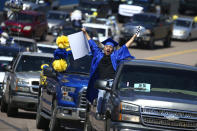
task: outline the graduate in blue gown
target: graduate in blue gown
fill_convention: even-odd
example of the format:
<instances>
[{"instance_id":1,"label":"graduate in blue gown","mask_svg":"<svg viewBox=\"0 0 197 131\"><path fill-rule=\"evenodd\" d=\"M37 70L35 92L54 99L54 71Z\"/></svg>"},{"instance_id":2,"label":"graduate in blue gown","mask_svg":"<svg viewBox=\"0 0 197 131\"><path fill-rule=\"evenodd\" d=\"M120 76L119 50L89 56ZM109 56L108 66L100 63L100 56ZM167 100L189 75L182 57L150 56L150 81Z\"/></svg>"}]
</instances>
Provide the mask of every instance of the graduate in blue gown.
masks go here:
<instances>
[{"instance_id":1,"label":"graduate in blue gown","mask_svg":"<svg viewBox=\"0 0 197 131\"><path fill-rule=\"evenodd\" d=\"M129 58L134 59L135 57L131 55L128 49L130 47L134 40L136 36L136 34L134 34L128 42L119 49L117 50L115 50L115 46L116 46L119 44L112 39L110 37L101 43L104 44L104 48L103 50L99 48L95 42L93 41L84 28L82 28L82 30L84 33L87 39L90 46L91 51L93 56L93 59L91 64L90 75L90 79L88 84L87 93L86 97L88 101L92 103L94 99L98 97L98 89L94 88L94 84L97 79L113 79L116 70L119 62L122 60Z\"/></svg>"}]
</instances>

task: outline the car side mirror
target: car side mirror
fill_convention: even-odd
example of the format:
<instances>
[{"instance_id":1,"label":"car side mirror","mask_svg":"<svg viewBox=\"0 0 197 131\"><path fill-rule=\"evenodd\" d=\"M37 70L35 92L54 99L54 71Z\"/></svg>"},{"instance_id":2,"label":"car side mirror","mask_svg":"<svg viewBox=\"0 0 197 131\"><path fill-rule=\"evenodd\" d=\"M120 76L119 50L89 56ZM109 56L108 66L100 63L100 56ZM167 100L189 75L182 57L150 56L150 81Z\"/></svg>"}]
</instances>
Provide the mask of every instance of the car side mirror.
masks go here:
<instances>
[{"instance_id":1,"label":"car side mirror","mask_svg":"<svg viewBox=\"0 0 197 131\"><path fill-rule=\"evenodd\" d=\"M104 80L97 80L95 83L95 88L108 91L111 91L112 84L110 82L112 81Z\"/></svg>"},{"instance_id":2,"label":"car side mirror","mask_svg":"<svg viewBox=\"0 0 197 131\"><path fill-rule=\"evenodd\" d=\"M47 67L43 69L43 75L48 77L55 78L56 78L56 72L51 68L53 67Z\"/></svg>"},{"instance_id":3,"label":"car side mirror","mask_svg":"<svg viewBox=\"0 0 197 131\"><path fill-rule=\"evenodd\" d=\"M11 65L2 65L3 69L6 71L11 72L12 70L11 69Z\"/></svg>"}]
</instances>

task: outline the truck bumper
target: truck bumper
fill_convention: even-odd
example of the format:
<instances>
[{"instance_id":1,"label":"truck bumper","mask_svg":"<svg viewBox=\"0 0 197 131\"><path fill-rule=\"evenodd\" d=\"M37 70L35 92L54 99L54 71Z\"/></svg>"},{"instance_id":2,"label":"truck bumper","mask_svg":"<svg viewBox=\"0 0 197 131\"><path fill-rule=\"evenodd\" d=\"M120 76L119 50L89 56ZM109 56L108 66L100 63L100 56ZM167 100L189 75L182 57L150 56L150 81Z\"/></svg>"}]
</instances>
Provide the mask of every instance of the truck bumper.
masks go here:
<instances>
[{"instance_id":1,"label":"truck bumper","mask_svg":"<svg viewBox=\"0 0 197 131\"><path fill-rule=\"evenodd\" d=\"M110 131L128 131L132 130L133 131L173 131L168 129L157 128L145 126L141 124L130 123L118 122L111 122Z\"/></svg>"},{"instance_id":2,"label":"truck bumper","mask_svg":"<svg viewBox=\"0 0 197 131\"><path fill-rule=\"evenodd\" d=\"M57 112L56 117L63 120L63 119L68 120L74 120L85 121L85 119L86 109L82 108L65 107L64 107L58 106L57 108Z\"/></svg>"},{"instance_id":3,"label":"truck bumper","mask_svg":"<svg viewBox=\"0 0 197 131\"><path fill-rule=\"evenodd\" d=\"M23 109L32 111L36 111L37 106L38 102L38 100L37 95L29 95L31 94L27 95L28 94L24 95L19 93L15 93L11 95L10 100L11 104L16 107Z\"/></svg>"}]
</instances>

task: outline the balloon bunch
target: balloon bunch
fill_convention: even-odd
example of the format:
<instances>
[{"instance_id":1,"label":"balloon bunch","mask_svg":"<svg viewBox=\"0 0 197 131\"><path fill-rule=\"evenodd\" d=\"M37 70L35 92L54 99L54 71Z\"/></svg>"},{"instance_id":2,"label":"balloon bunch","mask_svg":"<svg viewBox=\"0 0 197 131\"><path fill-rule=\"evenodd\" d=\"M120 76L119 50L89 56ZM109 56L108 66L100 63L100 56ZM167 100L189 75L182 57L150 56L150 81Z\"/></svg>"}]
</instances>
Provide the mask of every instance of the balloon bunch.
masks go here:
<instances>
[{"instance_id":1,"label":"balloon bunch","mask_svg":"<svg viewBox=\"0 0 197 131\"><path fill-rule=\"evenodd\" d=\"M52 64L53 67L55 71L60 72L66 71L67 67L68 67L67 60L67 56L72 53L71 52L69 41L67 36L58 36L56 40L56 45L57 43L58 47L54 52L54 59L55 59Z\"/></svg>"}]
</instances>

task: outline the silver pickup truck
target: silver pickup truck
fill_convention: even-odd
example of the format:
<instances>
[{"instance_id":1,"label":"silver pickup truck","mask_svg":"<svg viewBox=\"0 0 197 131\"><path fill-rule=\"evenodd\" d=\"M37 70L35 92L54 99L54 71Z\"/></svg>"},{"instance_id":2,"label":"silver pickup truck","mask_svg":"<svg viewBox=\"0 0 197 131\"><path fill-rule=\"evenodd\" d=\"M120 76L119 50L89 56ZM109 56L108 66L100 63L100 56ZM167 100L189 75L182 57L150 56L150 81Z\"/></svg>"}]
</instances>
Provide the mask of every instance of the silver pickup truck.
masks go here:
<instances>
[{"instance_id":1,"label":"silver pickup truck","mask_svg":"<svg viewBox=\"0 0 197 131\"><path fill-rule=\"evenodd\" d=\"M7 73L6 71L6 76L4 79L6 78L3 83L5 90L4 94L2 95L1 106L1 112L7 112L7 115L10 116L17 114L18 110L18 108L25 109L23 110L35 111L37 106L38 100L38 92L41 67L42 63L43 64L51 63L53 59L53 55L51 54L46 53L26 52L22 52L13 60L11 65L6 67Z\"/></svg>"}]
</instances>

